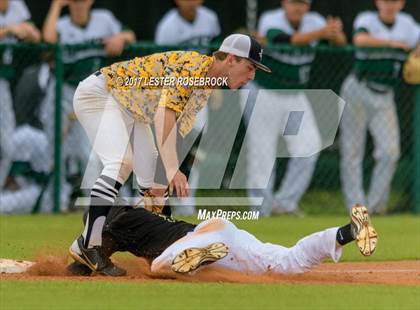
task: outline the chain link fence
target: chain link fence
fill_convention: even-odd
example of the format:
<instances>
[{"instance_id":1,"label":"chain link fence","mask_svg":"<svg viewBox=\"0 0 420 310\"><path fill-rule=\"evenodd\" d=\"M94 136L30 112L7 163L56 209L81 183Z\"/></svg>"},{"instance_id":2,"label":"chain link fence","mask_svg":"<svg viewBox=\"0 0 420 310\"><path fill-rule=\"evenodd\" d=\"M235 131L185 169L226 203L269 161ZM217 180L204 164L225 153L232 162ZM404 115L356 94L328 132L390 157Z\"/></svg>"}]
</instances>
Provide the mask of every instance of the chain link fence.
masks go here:
<instances>
[{"instance_id":1,"label":"chain link fence","mask_svg":"<svg viewBox=\"0 0 420 310\"><path fill-rule=\"evenodd\" d=\"M209 136L223 137L222 124L229 122L239 114L238 123L231 136L232 144L229 156L221 156L220 149L227 145L217 145L203 142L201 149L206 155L199 168L198 196L246 196L250 194L245 188L234 186L235 179L249 179L249 163L239 164L243 152L245 161L249 160L253 145L247 136L255 114L258 98L265 98L261 91L266 92L275 107L287 102L300 104L301 109L287 110L288 118L282 122L290 132L305 124L302 120L312 119L307 139L299 142L299 146L305 146L319 139L323 144L325 133L337 136L326 148L308 159L277 156L269 184L273 192L279 189L288 177L292 181L297 178L287 172L293 161L298 162L295 172L298 177L306 173L307 184L294 182L298 192L303 189L300 204L306 212L310 208L333 208L344 210L346 200L343 194L343 183L354 184L355 175L343 176L342 150L360 148L362 159L352 158L350 165L360 162L363 184L367 196L373 196L372 181L379 190L386 189L386 176L381 171L390 171L392 179L387 209L401 211L420 210L419 192L420 122L414 119L420 112L420 87L406 85L398 77L389 88L394 90L400 143L388 133L382 137L380 133L373 137L368 134L355 137L353 142L349 140L347 148L340 141L343 127L337 130L340 113L336 108L339 98L331 95L331 90L340 97L346 92L345 85L354 69L355 48L348 46L340 48L325 46L310 48L297 48L289 46L278 46L265 49L264 63L272 69L273 75L257 72L256 81L243 91L234 93L224 90L213 96L205 117L208 123L205 133ZM9 44L0 46L1 63L0 68L1 132L0 159L1 213L11 213L65 211L72 207L77 197L89 195L79 188L87 163L91 158L89 144L72 111L72 95L77 84L70 72L74 69L64 61L67 54L94 48L101 49L101 45L82 45L70 46ZM122 57L112 59L104 58L85 71L85 77L102 66L116 61L168 50L191 49L210 54L216 46L158 46L144 42L127 47ZM262 149L275 147L277 154L283 149L293 154L284 127L282 132L257 136L259 145ZM350 98L368 99L365 88L350 88ZM210 172L220 180L220 188L209 186L206 179ZM375 152L375 145L398 146L399 150ZM360 119L356 118L357 122L353 122L347 132L357 132ZM375 162L381 159L384 166L375 172ZM277 118L272 116L265 124L276 123ZM380 88L377 93L377 98L385 98ZM386 128L388 124L379 122L378 128ZM221 165L225 168L223 173L214 168ZM310 106L310 114L302 106ZM294 113L303 110L304 114ZM395 174L392 166L395 161Z\"/></svg>"}]
</instances>

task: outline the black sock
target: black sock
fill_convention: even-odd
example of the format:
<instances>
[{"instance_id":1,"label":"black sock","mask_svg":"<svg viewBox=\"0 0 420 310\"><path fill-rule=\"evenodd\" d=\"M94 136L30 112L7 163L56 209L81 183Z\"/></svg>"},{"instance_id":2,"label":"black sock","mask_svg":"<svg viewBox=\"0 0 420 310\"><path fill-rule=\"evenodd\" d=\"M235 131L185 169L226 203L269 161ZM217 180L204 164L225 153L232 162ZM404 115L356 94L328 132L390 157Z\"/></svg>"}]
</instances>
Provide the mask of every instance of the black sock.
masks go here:
<instances>
[{"instance_id":1,"label":"black sock","mask_svg":"<svg viewBox=\"0 0 420 310\"><path fill-rule=\"evenodd\" d=\"M337 242L341 245L344 245L350 242L354 241L354 239L351 232L351 224L347 224L347 225L340 227L337 232L336 237Z\"/></svg>"},{"instance_id":2,"label":"black sock","mask_svg":"<svg viewBox=\"0 0 420 310\"><path fill-rule=\"evenodd\" d=\"M103 224L108 214L110 209L114 203L119 190L121 186L121 183L106 176L102 175L97 179L91 191L91 199L89 211L84 234L84 246L88 248L92 233L92 231L95 235L95 239L102 240L102 230ZM98 221L99 226L98 229L93 232L93 228L95 223L101 216L103 221Z\"/></svg>"}]
</instances>

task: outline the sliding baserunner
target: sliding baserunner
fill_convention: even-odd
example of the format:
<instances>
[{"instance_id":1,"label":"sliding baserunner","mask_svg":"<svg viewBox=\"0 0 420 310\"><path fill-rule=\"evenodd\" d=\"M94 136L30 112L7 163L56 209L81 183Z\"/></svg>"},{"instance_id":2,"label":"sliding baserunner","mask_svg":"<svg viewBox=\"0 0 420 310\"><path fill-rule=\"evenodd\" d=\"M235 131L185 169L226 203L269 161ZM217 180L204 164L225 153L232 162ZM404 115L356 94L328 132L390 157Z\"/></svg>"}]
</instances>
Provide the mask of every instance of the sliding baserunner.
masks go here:
<instances>
[{"instance_id":1,"label":"sliding baserunner","mask_svg":"<svg viewBox=\"0 0 420 310\"><path fill-rule=\"evenodd\" d=\"M260 274L268 272L282 274L289 274L305 272L322 263L325 259L330 258L335 262L339 261L343 246L354 241L362 254L369 257L376 248L378 236L370 221L367 209L363 206L357 204L352 207L350 223L340 227L332 227L310 235L298 241L294 246L289 248L279 245L261 242L256 237L244 230L240 230L232 222L222 219L210 219L196 225L181 221L175 221L170 218L152 213L142 208L135 209L130 206L122 206L114 207L109 215L103 231L103 247L108 258L117 251L128 251L136 256L149 259L151 263L151 271L155 273L172 271L179 273L187 273L207 264L244 272ZM75 274L90 275L92 270L79 263L74 263L69 266L70 271Z\"/></svg>"}]
</instances>

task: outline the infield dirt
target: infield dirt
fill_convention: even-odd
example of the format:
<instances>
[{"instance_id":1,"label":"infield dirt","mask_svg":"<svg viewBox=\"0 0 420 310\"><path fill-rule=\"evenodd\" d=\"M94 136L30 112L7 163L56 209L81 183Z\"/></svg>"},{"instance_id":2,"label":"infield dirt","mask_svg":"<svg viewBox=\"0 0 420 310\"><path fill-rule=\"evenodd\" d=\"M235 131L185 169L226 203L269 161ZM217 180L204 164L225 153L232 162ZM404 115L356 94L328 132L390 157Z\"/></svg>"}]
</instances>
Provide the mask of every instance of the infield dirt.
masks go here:
<instances>
[{"instance_id":1,"label":"infield dirt","mask_svg":"<svg viewBox=\"0 0 420 310\"><path fill-rule=\"evenodd\" d=\"M0 280L4 281L11 280L36 281L54 280L87 281L139 281L143 282L152 281L203 282L248 283L299 284L380 284L407 285L420 285L420 260L410 261L358 262L330 263L323 264L312 271L302 274L289 275L271 274L257 275L222 269L209 265L191 275L184 275L172 273L155 275L151 273L147 261L140 258L115 260L119 265L127 269L128 275L124 277L114 278L99 276L86 277L69 275L65 268L68 263L67 257L51 256L44 256L36 259L36 264L25 273L19 274L0 274Z\"/></svg>"}]
</instances>

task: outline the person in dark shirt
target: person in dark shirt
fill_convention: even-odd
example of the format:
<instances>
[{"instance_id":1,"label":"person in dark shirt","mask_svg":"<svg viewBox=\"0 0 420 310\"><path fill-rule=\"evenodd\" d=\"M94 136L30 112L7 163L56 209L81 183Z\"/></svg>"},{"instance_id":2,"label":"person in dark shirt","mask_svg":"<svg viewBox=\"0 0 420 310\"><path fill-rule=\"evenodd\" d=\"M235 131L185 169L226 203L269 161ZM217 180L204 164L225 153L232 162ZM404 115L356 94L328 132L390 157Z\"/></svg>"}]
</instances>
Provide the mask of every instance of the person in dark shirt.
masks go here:
<instances>
[{"instance_id":1,"label":"person in dark shirt","mask_svg":"<svg viewBox=\"0 0 420 310\"><path fill-rule=\"evenodd\" d=\"M181 221L174 220L170 217L150 212L142 208L134 208L130 206L114 206L108 216L102 232L102 255L108 258L117 251L128 251L136 256L148 259L151 264L151 271L156 274L169 271L180 273L188 273L204 265L212 263L216 266L237 271L260 274L267 272L272 272L281 274L302 273L320 264L324 259L330 258L337 263L341 255L343 245L355 240L361 253L366 256L370 256L375 250L377 241L377 234L370 222L367 210L364 206L356 204L352 209L350 223L341 227L330 228L310 235L298 241L296 245L290 248L270 243L263 243L250 233L239 229L230 221L220 218L211 218L196 225ZM68 270L74 275L91 275L91 268L79 262L68 265Z\"/></svg>"}]
</instances>

